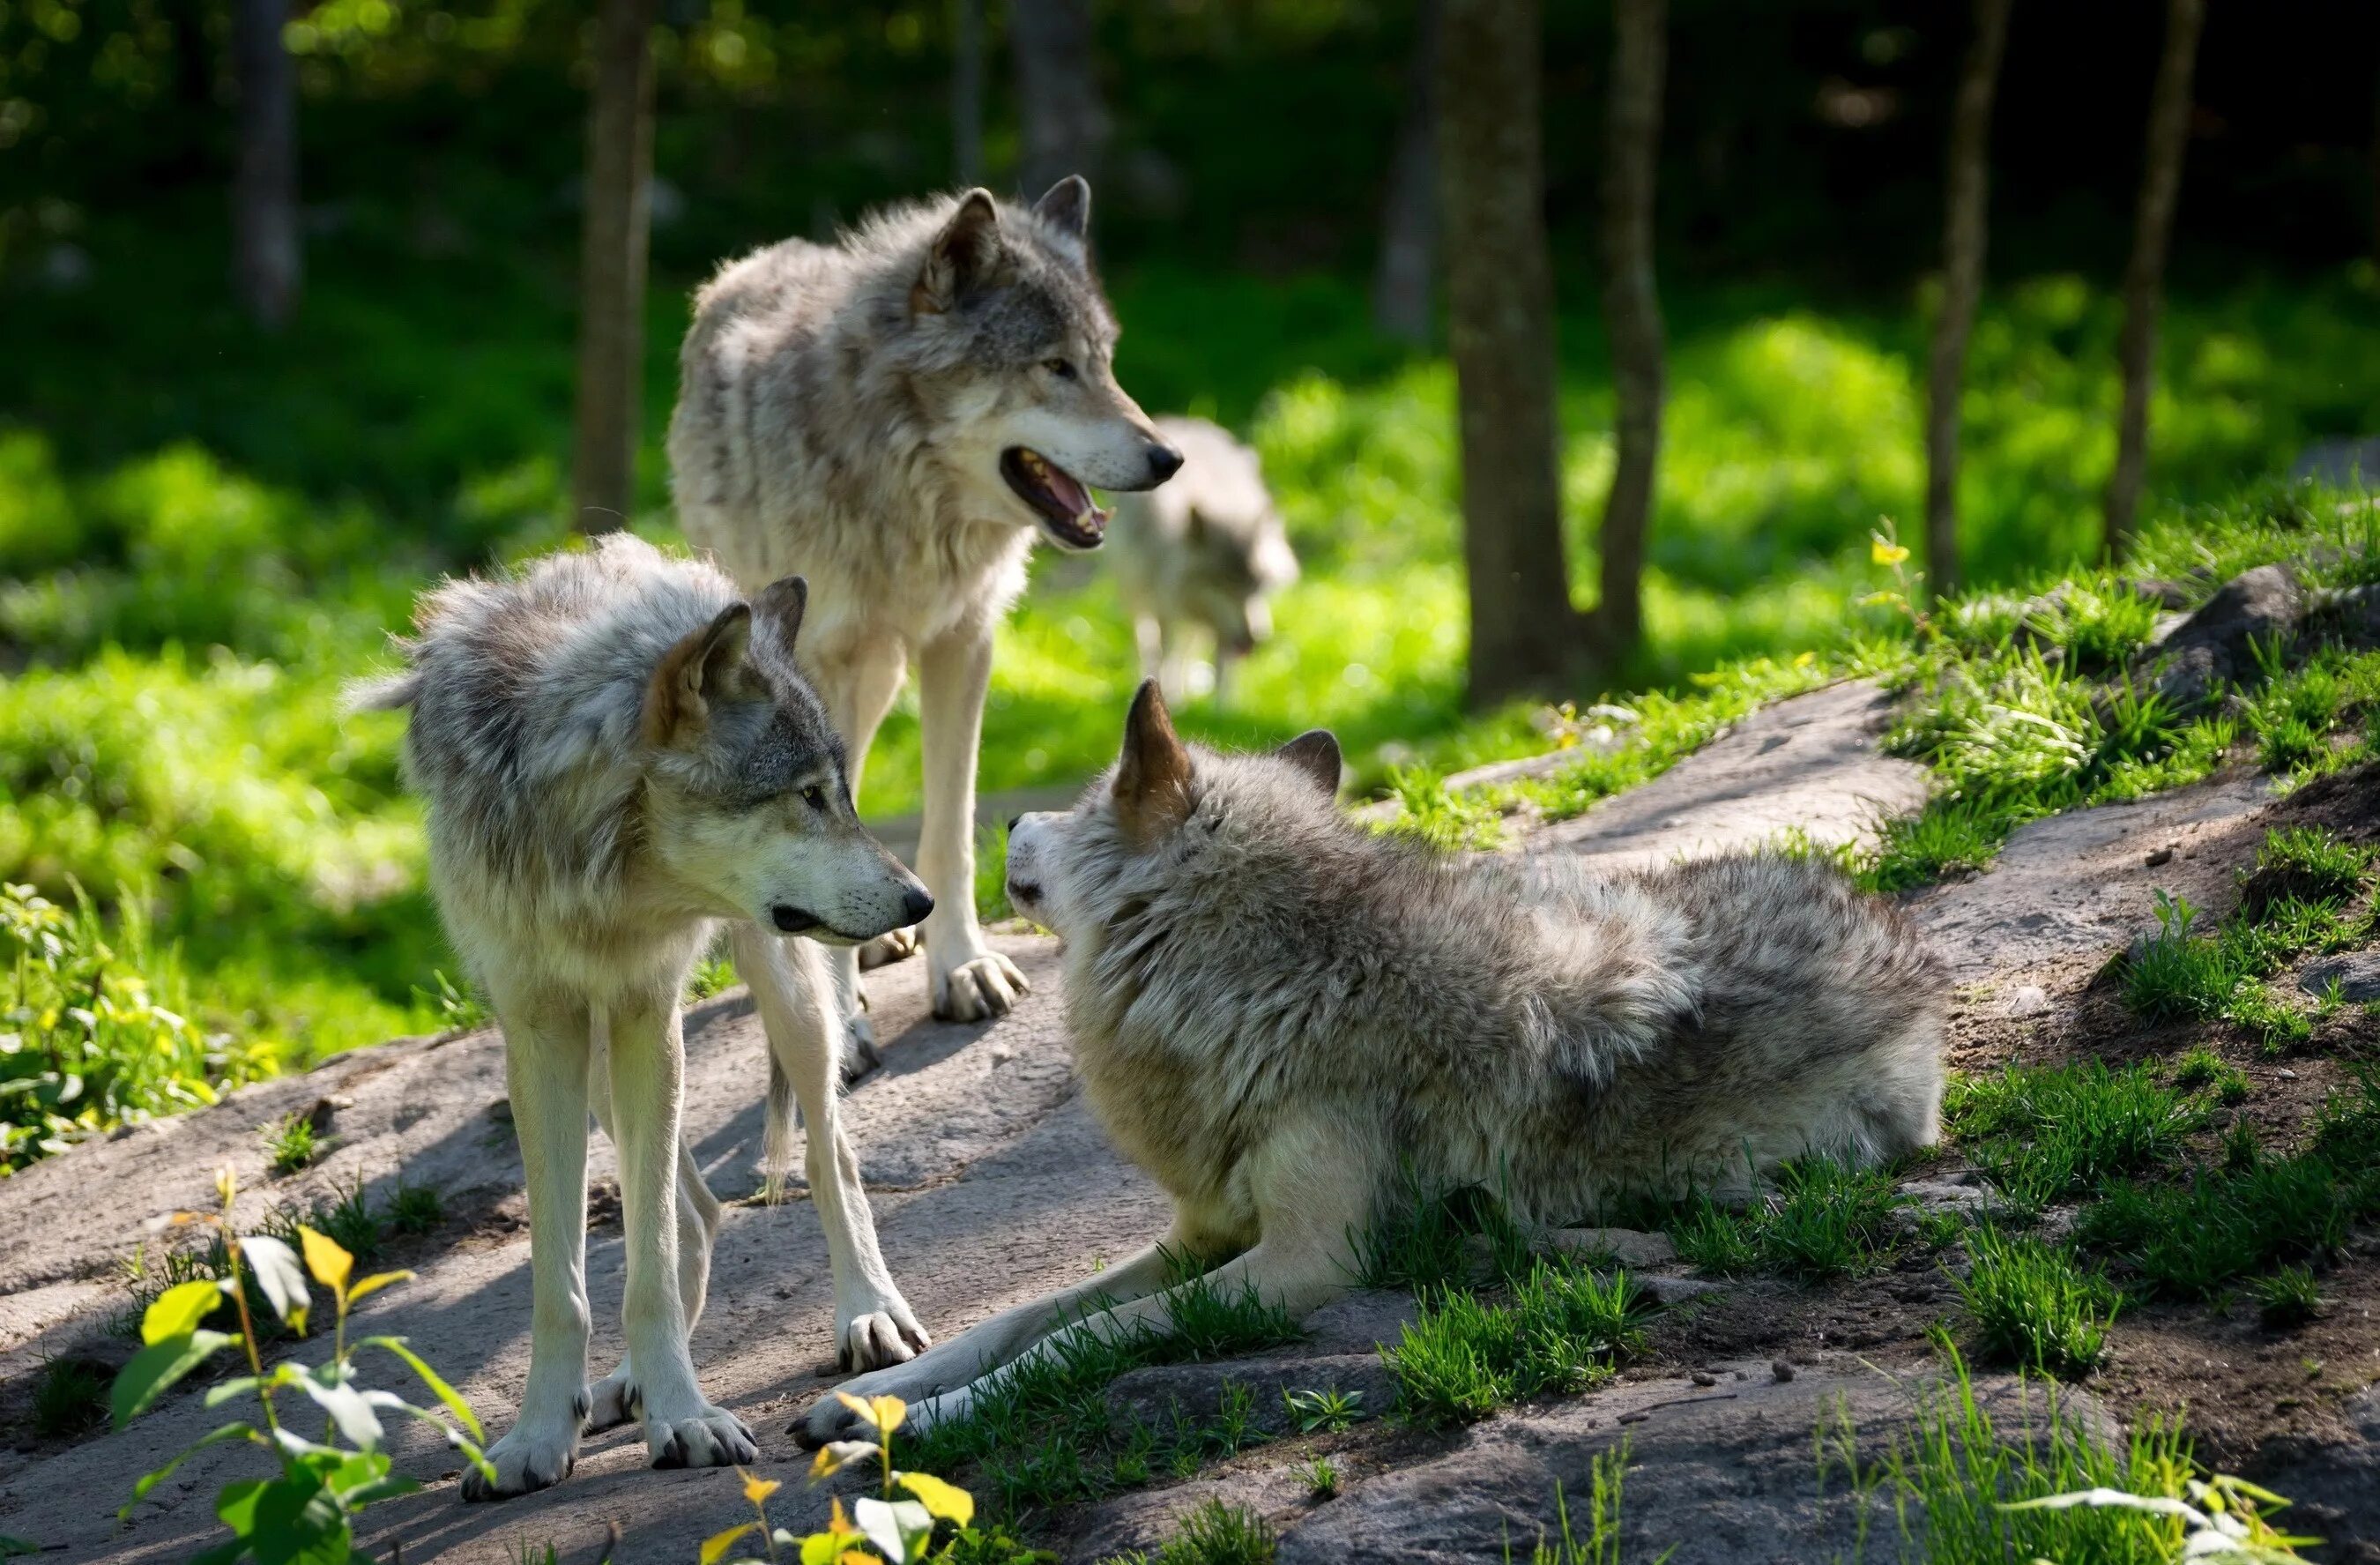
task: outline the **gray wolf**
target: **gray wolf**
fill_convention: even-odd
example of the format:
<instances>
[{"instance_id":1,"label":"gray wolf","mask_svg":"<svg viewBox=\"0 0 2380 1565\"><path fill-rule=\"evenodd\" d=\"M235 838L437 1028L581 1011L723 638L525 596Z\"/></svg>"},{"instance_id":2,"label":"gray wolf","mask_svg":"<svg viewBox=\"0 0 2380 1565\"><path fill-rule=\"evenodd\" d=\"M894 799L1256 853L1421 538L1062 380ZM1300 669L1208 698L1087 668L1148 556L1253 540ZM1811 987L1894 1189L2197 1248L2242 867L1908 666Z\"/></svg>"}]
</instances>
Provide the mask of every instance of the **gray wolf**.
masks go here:
<instances>
[{"instance_id":1,"label":"gray wolf","mask_svg":"<svg viewBox=\"0 0 2380 1565\"><path fill-rule=\"evenodd\" d=\"M674 497L686 534L749 588L797 570L811 581L817 601L801 658L849 751L855 791L873 737L912 662L918 672L924 782L918 867L937 903L922 932L935 1014L962 1021L1004 1013L1026 985L1014 965L985 944L972 899L975 770L996 623L1025 585L1025 558L1036 535L1072 552L1099 547L1108 520L1089 489L1144 490L1171 477L1183 460L1116 382L1111 361L1119 331L1089 261L1089 186L1072 177L1026 208L978 190L880 211L831 247L790 239L730 263L698 294L669 441ZM858 1063L874 1062L854 952L836 969ZM906 955L914 936L881 943L876 954Z\"/></svg>"},{"instance_id":2,"label":"gray wolf","mask_svg":"<svg viewBox=\"0 0 2380 1565\"><path fill-rule=\"evenodd\" d=\"M721 1212L680 1132L683 991L688 971L722 921L763 1020L775 1074L797 1099L808 1129L807 1168L834 1272L839 1352L857 1367L908 1357L929 1340L885 1269L836 1100L842 1028L813 939L847 946L925 916L931 898L857 823L840 740L792 658L807 596L800 578L780 581L746 601L723 573L618 535L497 580L453 580L422 597L402 672L358 689L354 706L410 709L405 769L427 801L432 889L455 948L492 1003L505 1036L510 1098L527 1178L534 1279L531 1365L518 1421L489 1451L496 1480L466 1474L467 1498L513 1496L555 1484L572 1468L583 1426L641 1418L653 1466L706 1466L754 1461L749 1430L698 1391L688 1352ZM591 1389L586 1383L589 1314L584 1280L587 1120L590 1108L618 1148L627 1257L624 1363ZM773 1175L790 1157L789 1128L780 1124L764 1157Z\"/></svg>"},{"instance_id":3,"label":"gray wolf","mask_svg":"<svg viewBox=\"0 0 2380 1565\"><path fill-rule=\"evenodd\" d=\"M1722 858L1600 878L1567 861L1453 857L1368 835L1336 808L1340 750L1318 729L1269 754L1232 757L1183 745L1152 683L1134 702L1120 763L1068 813L1026 815L1011 829L1008 890L1018 909L1064 939L1067 1017L1087 1099L1117 1145L1172 1195L1175 1214L1165 1241L1053 1296L1012 1309L913 1361L860 1377L845 1391L902 1396L923 1424L964 1412L979 1376L1026 1353L1063 1354L1076 1339L1169 1322L1169 1272L1183 1257L1302 1316L1354 1284L1359 1238L1414 1188L1479 1186L1500 1192L1524 1225L1575 1223L1621 1192L1703 1191L1740 1200L1779 1162L1815 1152L1874 1164L1937 1140L1947 972L1894 908L1857 893L1832 869L1772 856ZM845 1415L831 1400L806 1419L806 1438L835 1437Z\"/></svg>"},{"instance_id":4,"label":"gray wolf","mask_svg":"<svg viewBox=\"0 0 2380 1565\"><path fill-rule=\"evenodd\" d=\"M1212 643L1214 696L1219 705L1227 702L1230 666L1268 639L1271 630L1269 597L1295 581L1299 569L1255 451L1207 420L1161 416L1155 426L1185 457L1182 473L1160 490L1119 496L1107 549L1126 609L1135 618L1143 671L1177 703L1191 697L1192 660L1203 640Z\"/></svg>"}]
</instances>

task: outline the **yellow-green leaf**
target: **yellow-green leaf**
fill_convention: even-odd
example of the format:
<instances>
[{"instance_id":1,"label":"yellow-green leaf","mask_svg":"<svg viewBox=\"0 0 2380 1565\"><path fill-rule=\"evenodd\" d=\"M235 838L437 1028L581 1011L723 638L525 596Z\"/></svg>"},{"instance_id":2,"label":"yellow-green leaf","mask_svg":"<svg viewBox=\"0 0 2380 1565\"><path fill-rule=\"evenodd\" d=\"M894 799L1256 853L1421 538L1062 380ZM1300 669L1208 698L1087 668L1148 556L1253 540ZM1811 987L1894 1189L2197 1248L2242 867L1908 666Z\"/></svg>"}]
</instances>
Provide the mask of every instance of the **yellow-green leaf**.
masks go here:
<instances>
[{"instance_id":1,"label":"yellow-green leaf","mask_svg":"<svg viewBox=\"0 0 2380 1565\"><path fill-rule=\"evenodd\" d=\"M182 1283L165 1290L144 1312L141 1327L142 1341L149 1345L190 1333L225 1297L220 1283L203 1279Z\"/></svg>"},{"instance_id":2,"label":"yellow-green leaf","mask_svg":"<svg viewBox=\"0 0 2380 1565\"><path fill-rule=\"evenodd\" d=\"M369 1276L355 1283L347 1291L348 1302L352 1304L384 1287L413 1278L415 1275L411 1270L395 1270Z\"/></svg>"},{"instance_id":3,"label":"yellow-green leaf","mask_svg":"<svg viewBox=\"0 0 2380 1565\"><path fill-rule=\"evenodd\" d=\"M738 1467L737 1471L744 1483L744 1495L747 1501L757 1507L761 1505L782 1486L780 1481L761 1478Z\"/></svg>"},{"instance_id":4,"label":"yellow-green leaf","mask_svg":"<svg viewBox=\"0 0 2380 1565\"><path fill-rule=\"evenodd\" d=\"M1891 566L1900 564L1909 558L1911 552L1908 547L1891 542L1880 536L1872 538L1872 562L1880 566Z\"/></svg>"},{"instance_id":5,"label":"yellow-green leaf","mask_svg":"<svg viewBox=\"0 0 2380 1565\"><path fill-rule=\"evenodd\" d=\"M923 1504L930 1514L939 1519L948 1519L963 1529L971 1523L975 1511L975 1503L969 1492L931 1474L923 1473L902 1473L898 1478L899 1484Z\"/></svg>"},{"instance_id":6,"label":"yellow-green leaf","mask_svg":"<svg viewBox=\"0 0 2380 1565\"><path fill-rule=\"evenodd\" d=\"M905 1416L905 1404L901 1398L891 1396L879 1396L864 1400L838 1390L835 1394L844 1404L881 1434L889 1434L900 1426Z\"/></svg>"},{"instance_id":7,"label":"yellow-green leaf","mask_svg":"<svg viewBox=\"0 0 2380 1565\"><path fill-rule=\"evenodd\" d=\"M353 1257L349 1252L327 1236L310 1227L300 1225L298 1230L308 1268L316 1281L332 1290L334 1294L343 1293L352 1270Z\"/></svg>"},{"instance_id":8,"label":"yellow-green leaf","mask_svg":"<svg viewBox=\"0 0 2380 1565\"><path fill-rule=\"evenodd\" d=\"M715 1534L703 1541L699 1548L699 1565L716 1565L737 1541L756 1528L757 1522L746 1522Z\"/></svg>"}]
</instances>

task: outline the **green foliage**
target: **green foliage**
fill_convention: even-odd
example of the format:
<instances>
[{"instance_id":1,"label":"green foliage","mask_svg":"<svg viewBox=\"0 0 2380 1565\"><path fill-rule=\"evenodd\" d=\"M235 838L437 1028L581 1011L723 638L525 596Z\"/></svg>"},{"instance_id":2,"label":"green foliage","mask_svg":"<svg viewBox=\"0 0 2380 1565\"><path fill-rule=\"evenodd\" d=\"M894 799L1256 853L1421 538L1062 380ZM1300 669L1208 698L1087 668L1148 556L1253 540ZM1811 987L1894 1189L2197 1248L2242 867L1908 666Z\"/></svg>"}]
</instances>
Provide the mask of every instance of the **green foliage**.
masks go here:
<instances>
[{"instance_id":1,"label":"green foliage","mask_svg":"<svg viewBox=\"0 0 2380 1565\"><path fill-rule=\"evenodd\" d=\"M978 831L974 893L978 919L987 925L1015 916L1007 896L1006 880L1008 851L1008 827L1004 822L981 826Z\"/></svg>"},{"instance_id":2,"label":"green foliage","mask_svg":"<svg viewBox=\"0 0 2380 1565\"><path fill-rule=\"evenodd\" d=\"M1578 1535L1567 1499L1559 1482L1555 1489L1559 1537L1551 1540L1541 1532L1531 1557L1531 1565L1619 1565L1621 1555L1621 1527L1624 1478L1633 1446L1632 1438L1624 1434L1618 1445L1597 1453L1590 1461L1590 1490L1585 1537ZM1676 1551L1674 1546L1658 1557L1654 1565L1659 1565ZM1508 1538L1504 1555L1508 1565L1512 1558Z\"/></svg>"},{"instance_id":3,"label":"green foliage","mask_svg":"<svg viewBox=\"0 0 2380 1565\"><path fill-rule=\"evenodd\" d=\"M1326 1500L1336 1497L1340 1490L1342 1476L1336 1465L1329 1457L1318 1455L1309 1459L1298 1471L1307 1486L1309 1494L1315 1500Z\"/></svg>"},{"instance_id":4,"label":"green foliage","mask_svg":"<svg viewBox=\"0 0 2380 1565\"><path fill-rule=\"evenodd\" d=\"M434 1187L410 1183L400 1172L391 1191L385 1210L386 1225L395 1233L407 1236L419 1236L432 1231L444 1222L445 1213L442 1195Z\"/></svg>"},{"instance_id":5,"label":"green foliage","mask_svg":"<svg viewBox=\"0 0 2380 1565\"><path fill-rule=\"evenodd\" d=\"M2205 1093L2226 1107L2237 1106L2249 1095L2252 1087L2245 1073L2203 1045L2186 1051L2172 1063L2172 1086L2185 1093Z\"/></svg>"},{"instance_id":6,"label":"green foliage","mask_svg":"<svg viewBox=\"0 0 2380 1565\"><path fill-rule=\"evenodd\" d=\"M2154 1070L2145 1063L2113 1071L2095 1059L2080 1065L2029 1067L2011 1065L1993 1076L1955 1080L1945 1098L1946 1119L1958 1143L2017 1212L2033 1214L2051 1204L2094 1193L2110 1179L2164 1168L2180 1159L2189 1135L2206 1122L2206 1108L2157 1081Z\"/></svg>"},{"instance_id":7,"label":"green foliage","mask_svg":"<svg viewBox=\"0 0 2380 1565\"><path fill-rule=\"evenodd\" d=\"M98 1426L108 1419L109 1374L103 1366L82 1359L64 1358L45 1361L34 1381L30 1418L35 1433L46 1438L71 1438Z\"/></svg>"},{"instance_id":8,"label":"green foliage","mask_svg":"<svg viewBox=\"0 0 2380 1565\"><path fill-rule=\"evenodd\" d=\"M1285 1406L1294 1427L1302 1433L1338 1433L1351 1426L1362 1414L1362 1392L1343 1392L1334 1389L1283 1391Z\"/></svg>"},{"instance_id":9,"label":"green foliage","mask_svg":"<svg viewBox=\"0 0 2380 1565\"><path fill-rule=\"evenodd\" d=\"M708 999L734 985L738 980L732 960L721 951L713 951L705 954L689 972L683 998L689 1005Z\"/></svg>"},{"instance_id":10,"label":"green foliage","mask_svg":"<svg viewBox=\"0 0 2380 1565\"><path fill-rule=\"evenodd\" d=\"M1360 1281L1367 1288L1409 1290L1416 1293L1468 1283L1475 1271L1473 1244L1484 1241L1495 1271L1508 1280L1526 1270L1532 1260L1528 1240L1499 1196L1480 1187L1436 1188L1425 1185L1408 1169L1402 1174L1396 1192L1359 1240Z\"/></svg>"},{"instance_id":11,"label":"green foliage","mask_svg":"<svg viewBox=\"0 0 2380 1565\"><path fill-rule=\"evenodd\" d=\"M305 1114L293 1112L266 1126L261 1132L270 1166L274 1174L283 1176L301 1170L313 1163L322 1151L310 1118Z\"/></svg>"},{"instance_id":12,"label":"green foliage","mask_svg":"<svg viewBox=\"0 0 2380 1565\"><path fill-rule=\"evenodd\" d=\"M2256 1303L2261 1322L2270 1329L2288 1329L2308 1323L2318 1314L2325 1302L2313 1271L2304 1265L2287 1266L2251 1284L2251 1292Z\"/></svg>"},{"instance_id":13,"label":"green foliage","mask_svg":"<svg viewBox=\"0 0 2380 1565\"><path fill-rule=\"evenodd\" d=\"M1609 1376L1614 1364L1636 1353L1643 1340L1634 1321L1643 1298L1624 1273L1612 1273L1608 1280L1572 1261L1540 1260L1497 1302L1462 1289L1446 1288L1422 1296L1418 1319L1403 1327L1400 1345L1384 1351L1384 1359L1398 1383L1404 1414L1425 1426L1475 1421L1504 1403L1551 1390L1577 1390Z\"/></svg>"},{"instance_id":14,"label":"green foliage","mask_svg":"<svg viewBox=\"0 0 2380 1565\"><path fill-rule=\"evenodd\" d=\"M187 985L173 951L156 949L139 907L128 905L112 930L103 926L94 905L77 888L72 911L21 885L0 885L0 961L6 962L6 989L0 1002L0 1168L15 1168L98 1130L215 1101L221 1088L255 1072L254 1060L222 1039L203 1037L190 1021Z\"/></svg>"},{"instance_id":15,"label":"green foliage","mask_svg":"<svg viewBox=\"0 0 2380 1565\"><path fill-rule=\"evenodd\" d=\"M1502 819L1495 808L1450 793L1439 773L1426 767L1392 767L1389 786L1400 812L1385 829L1442 851L1495 850L1502 840Z\"/></svg>"},{"instance_id":16,"label":"green foliage","mask_svg":"<svg viewBox=\"0 0 2380 1565\"><path fill-rule=\"evenodd\" d=\"M1114 1558L1108 1565L1273 1565L1279 1542L1270 1526L1253 1511L1210 1498L1184 1516L1174 1533L1155 1553L1137 1552Z\"/></svg>"},{"instance_id":17,"label":"green foliage","mask_svg":"<svg viewBox=\"0 0 2380 1565\"><path fill-rule=\"evenodd\" d=\"M1894 1255L1900 1241L1896 1215L1908 1202L1894 1192L1892 1176L1884 1169L1856 1168L1830 1156L1810 1156L1781 1166L1775 1174L1774 1190L1738 1210L1697 1194L1678 1204L1663 1222L1682 1257L1707 1274L1722 1277L1770 1271L1807 1283L1870 1273Z\"/></svg>"},{"instance_id":18,"label":"green foliage","mask_svg":"<svg viewBox=\"0 0 2380 1565\"><path fill-rule=\"evenodd\" d=\"M2069 1253L2034 1238L2010 1236L1985 1227L1969 1240L1973 1261L1968 1276L1958 1280L1962 1301L1976 1328L1977 1347L1986 1362L2017 1365L2066 1380L2089 1375L2106 1354L2107 1331L2119 1302L2115 1288L2098 1274L2082 1268Z\"/></svg>"},{"instance_id":19,"label":"green foliage","mask_svg":"<svg viewBox=\"0 0 2380 1565\"><path fill-rule=\"evenodd\" d=\"M833 1499L826 1529L803 1537L771 1524L765 1507L783 1484L738 1469L744 1494L757 1519L724 1529L705 1540L698 1552L698 1565L717 1565L747 1538L758 1540L761 1553L740 1555L731 1565L808 1565L811 1561L898 1565L1055 1565L1055 1556L1026 1547L1002 1528L975 1526L977 1504L969 1492L925 1472L903 1472L893 1467L893 1437L907 1416L902 1399L883 1396L864 1399L837 1392L844 1404L859 1417L868 1437L833 1441L820 1450L808 1472L813 1485L847 1469L873 1465L880 1475L879 1494L856 1498L846 1515L840 1497Z\"/></svg>"}]
</instances>

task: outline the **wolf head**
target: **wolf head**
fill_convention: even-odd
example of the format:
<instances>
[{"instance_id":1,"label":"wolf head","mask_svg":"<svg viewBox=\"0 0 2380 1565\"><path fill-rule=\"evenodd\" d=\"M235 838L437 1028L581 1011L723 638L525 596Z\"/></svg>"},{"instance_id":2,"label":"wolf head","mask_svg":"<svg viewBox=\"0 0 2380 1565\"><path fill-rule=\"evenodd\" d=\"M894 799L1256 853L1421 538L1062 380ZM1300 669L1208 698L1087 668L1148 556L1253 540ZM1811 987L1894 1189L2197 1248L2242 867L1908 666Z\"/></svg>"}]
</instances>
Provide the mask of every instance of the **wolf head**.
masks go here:
<instances>
[{"instance_id":1,"label":"wolf head","mask_svg":"<svg viewBox=\"0 0 2380 1565\"><path fill-rule=\"evenodd\" d=\"M1178 471L1183 458L1114 379L1111 359L1119 331L1091 266L1087 244L1090 188L1079 176L1057 183L1030 209L999 202L980 188L958 197L923 248L906 300L910 383L939 407L960 476L997 513L1034 526L1060 548L1086 551L1101 544L1108 514L1091 499L1090 487L1132 491L1154 488Z\"/></svg>"},{"instance_id":2,"label":"wolf head","mask_svg":"<svg viewBox=\"0 0 2380 1565\"><path fill-rule=\"evenodd\" d=\"M844 749L820 701L795 666L792 650L808 598L804 580L788 576L747 603L733 603L669 647L649 675L640 715L646 779L645 838L658 866L713 915L747 917L774 929L834 944L855 944L922 920L934 904L921 883L860 825L850 794Z\"/></svg>"},{"instance_id":3,"label":"wolf head","mask_svg":"<svg viewBox=\"0 0 2380 1565\"><path fill-rule=\"evenodd\" d=\"M1229 756L1186 747L1175 733L1157 680L1144 681L1129 711L1122 752L1114 768L1088 788L1073 811L1027 813L1011 824L1006 889L1017 911L1072 940L1111 922L1119 910L1164 887L1230 878L1252 855L1296 860L1301 843L1342 829L1335 801L1342 772L1341 747L1328 730L1310 730L1269 753Z\"/></svg>"},{"instance_id":4,"label":"wolf head","mask_svg":"<svg viewBox=\"0 0 2380 1565\"><path fill-rule=\"evenodd\" d=\"M1214 629L1220 653L1235 656L1248 654L1271 636L1269 596L1296 580L1299 567L1280 518L1267 500L1260 507L1237 511L1197 504L1188 511L1183 538L1193 567L1182 576L1183 610Z\"/></svg>"}]
</instances>

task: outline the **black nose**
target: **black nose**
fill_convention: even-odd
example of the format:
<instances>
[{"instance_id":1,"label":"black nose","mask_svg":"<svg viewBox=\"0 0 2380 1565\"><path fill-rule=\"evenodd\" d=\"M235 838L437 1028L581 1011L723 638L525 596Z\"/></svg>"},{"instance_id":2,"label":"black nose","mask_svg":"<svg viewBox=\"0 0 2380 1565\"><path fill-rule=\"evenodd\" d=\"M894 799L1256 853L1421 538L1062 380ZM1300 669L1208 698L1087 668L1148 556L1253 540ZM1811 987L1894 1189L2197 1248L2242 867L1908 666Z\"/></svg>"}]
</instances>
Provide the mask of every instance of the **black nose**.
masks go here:
<instances>
[{"instance_id":1,"label":"black nose","mask_svg":"<svg viewBox=\"0 0 2380 1565\"><path fill-rule=\"evenodd\" d=\"M803 909L789 904L780 903L771 907L771 918L776 928L784 934L798 934L818 927L820 922L817 916Z\"/></svg>"},{"instance_id":2,"label":"black nose","mask_svg":"<svg viewBox=\"0 0 2380 1565\"><path fill-rule=\"evenodd\" d=\"M934 899L921 886L914 886L904 893L905 923L910 924L921 923L931 913L935 905Z\"/></svg>"},{"instance_id":3,"label":"black nose","mask_svg":"<svg viewBox=\"0 0 2380 1565\"><path fill-rule=\"evenodd\" d=\"M1174 475L1184 464L1184 458L1179 450L1164 445L1157 445L1149 448L1148 460L1154 483L1161 484Z\"/></svg>"}]
</instances>

